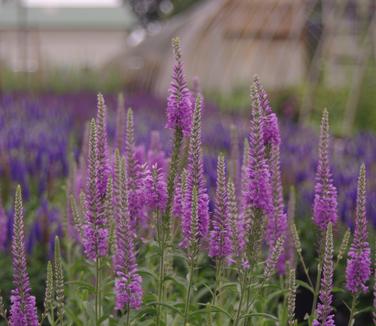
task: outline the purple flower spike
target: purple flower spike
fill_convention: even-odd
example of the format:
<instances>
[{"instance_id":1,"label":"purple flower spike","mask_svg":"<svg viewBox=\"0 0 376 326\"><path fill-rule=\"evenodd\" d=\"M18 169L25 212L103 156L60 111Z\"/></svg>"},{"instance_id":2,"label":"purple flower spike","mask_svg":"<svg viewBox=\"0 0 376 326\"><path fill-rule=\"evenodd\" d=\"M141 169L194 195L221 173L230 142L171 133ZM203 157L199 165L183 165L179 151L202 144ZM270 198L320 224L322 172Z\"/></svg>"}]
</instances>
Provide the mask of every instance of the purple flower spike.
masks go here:
<instances>
[{"instance_id":1,"label":"purple flower spike","mask_svg":"<svg viewBox=\"0 0 376 326\"><path fill-rule=\"evenodd\" d=\"M337 192L336 188L333 184L333 180L329 164L329 124L328 111L325 109L323 113L321 124L319 147L319 158L316 176L315 195L313 209L313 218L315 223L322 231L326 230L328 223L330 222L335 225L337 218Z\"/></svg>"},{"instance_id":2,"label":"purple flower spike","mask_svg":"<svg viewBox=\"0 0 376 326\"><path fill-rule=\"evenodd\" d=\"M246 243L245 238L245 227L242 214L239 214L237 204L236 197L236 193L234 184L230 179L227 186L228 202L228 212L230 221L229 221L231 228L232 248L232 257L229 262L236 262L240 263L242 256L244 259L244 252Z\"/></svg>"},{"instance_id":3,"label":"purple flower spike","mask_svg":"<svg viewBox=\"0 0 376 326\"><path fill-rule=\"evenodd\" d=\"M323 268L321 282L320 293L319 295L320 303L318 303L316 311L317 318L313 322L313 326L335 326L332 304L333 300L332 290L333 292L333 275L334 271L333 260L333 239L332 224L329 222L326 233L325 249L323 263Z\"/></svg>"},{"instance_id":4,"label":"purple flower spike","mask_svg":"<svg viewBox=\"0 0 376 326\"><path fill-rule=\"evenodd\" d=\"M183 240L181 245L185 248L189 246L189 242L191 238L192 222L192 203L193 189L196 188L198 200L198 231L199 239L206 237L208 230L209 217L208 208L208 196L206 188L206 183L204 178L203 163L203 158L201 144L201 100L197 96L196 101L190 145L187 174L187 192L185 198L184 211L182 225Z\"/></svg>"},{"instance_id":5,"label":"purple flower spike","mask_svg":"<svg viewBox=\"0 0 376 326\"><path fill-rule=\"evenodd\" d=\"M192 109L191 94L187 86L187 83L184 76L183 65L181 57L180 40L177 38L173 38L172 43L176 63L175 64L172 79L169 90L169 95L167 101L167 128L174 129L181 129L185 136L189 136L191 131L192 119Z\"/></svg>"},{"instance_id":6,"label":"purple flower spike","mask_svg":"<svg viewBox=\"0 0 376 326\"><path fill-rule=\"evenodd\" d=\"M273 213L270 217L268 221L266 239L269 245L270 249L274 246L277 240L282 236L286 234L288 227L287 215L284 209L283 194L282 183L281 179L280 156L280 149L278 144L272 144L270 152L270 160L271 180L273 192ZM286 254L285 247L279 258L277 265L278 273L283 274L285 270L285 261L287 257ZM286 248L287 241L285 246Z\"/></svg>"},{"instance_id":7,"label":"purple flower spike","mask_svg":"<svg viewBox=\"0 0 376 326\"><path fill-rule=\"evenodd\" d=\"M226 184L226 179L225 162L223 154L218 156L217 171L217 183L215 205L214 215L213 216L210 234L209 256L221 259L228 257L232 253L231 234L231 230L228 213L228 202Z\"/></svg>"},{"instance_id":8,"label":"purple flower spike","mask_svg":"<svg viewBox=\"0 0 376 326\"><path fill-rule=\"evenodd\" d=\"M90 125L88 164L86 196L86 219L83 226L83 244L85 253L88 259L93 260L97 259L99 257L106 256L108 251L108 231L105 219L100 219L97 208L98 202L97 203L98 197L97 196L98 192L97 187L97 131L96 124L93 118Z\"/></svg>"},{"instance_id":9,"label":"purple flower spike","mask_svg":"<svg viewBox=\"0 0 376 326\"><path fill-rule=\"evenodd\" d=\"M263 139L263 122L259 100L255 87L252 87L252 104L251 127L249 137L249 142L250 146L249 151L249 159L247 172L248 174L248 186L244 194L243 193L245 207L250 207L251 209L261 211L262 214L266 216L271 216L273 209L273 202L269 167L265 157L265 147Z\"/></svg>"},{"instance_id":10,"label":"purple flower spike","mask_svg":"<svg viewBox=\"0 0 376 326\"><path fill-rule=\"evenodd\" d=\"M142 279L138 272L138 268L136 260L136 256L134 246L134 238L130 224L130 217L128 203L127 175L126 172L125 159L120 159L120 155L118 150L116 150L115 157L115 165L114 170L115 174L114 185L114 202L115 204L114 211L116 226L116 238L115 253L113 260L115 275L115 305L117 310L121 310L128 306L132 309L138 309L141 307L143 294L142 285Z\"/></svg>"},{"instance_id":11,"label":"purple flower spike","mask_svg":"<svg viewBox=\"0 0 376 326\"><path fill-rule=\"evenodd\" d=\"M98 217L103 219L103 206L105 194L106 192L107 180L110 174L110 170L108 158L107 130L106 115L106 108L104 100L102 94L98 94L98 108L96 120L96 133L97 141L96 139L97 171L97 194L98 198L97 200L100 207L98 207Z\"/></svg>"},{"instance_id":12,"label":"purple flower spike","mask_svg":"<svg viewBox=\"0 0 376 326\"><path fill-rule=\"evenodd\" d=\"M16 190L15 205L15 209L13 229L12 251L13 261L13 281L15 288L12 292L11 297L11 307L10 312L9 325L14 326L38 326L38 321L35 297L31 295L31 291L29 277L27 271L24 235L23 207L22 200L21 188L19 185Z\"/></svg>"},{"instance_id":13,"label":"purple flower spike","mask_svg":"<svg viewBox=\"0 0 376 326\"><path fill-rule=\"evenodd\" d=\"M280 145L281 141L280 132L278 124L278 119L276 114L272 110L270 103L269 98L265 90L259 80L258 76L254 76L254 82L256 86L257 95L258 95L262 112L263 122L263 137L265 146L274 145Z\"/></svg>"},{"instance_id":14,"label":"purple flower spike","mask_svg":"<svg viewBox=\"0 0 376 326\"><path fill-rule=\"evenodd\" d=\"M167 187L164 176L161 170L157 165L152 165L150 172L149 170L145 179L145 197L148 207L153 210L160 210L160 211L164 210L167 202Z\"/></svg>"},{"instance_id":15,"label":"purple flower spike","mask_svg":"<svg viewBox=\"0 0 376 326\"><path fill-rule=\"evenodd\" d=\"M366 200L366 173L365 164L361 165L358 183L357 199L354 237L348 255L346 270L346 288L354 295L360 292L366 292L368 288L365 283L370 279L371 270L370 247L367 238Z\"/></svg>"},{"instance_id":16,"label":"purple flower spike","mask_svg":"<svg viewBox=\"0 0 376 326\"><path fill-rule=\"evenodd\" d=\"M126 144L125 153L127 169L128 195L128 203L132 227L135 231L137 224L147 228L147 224L145 208L145 201L144 194L145 196L144 186L145 172L143 164L137 156L135 143L133 110L129 108L127 114Z\"/></svg>"},{"instance_id":17,"label":"purple flower spike","mask_svg":"<svg viewBox=\"0 0 376 326\"><path fill-rule=\"evenodd\" d=\"M116 121L116 131L115 142L116 148L118 148L122 154L124 152L126 136L126 117L125 102L123 93L119 93L118 98L117 104Z\"/></svg>"}]
</instances>

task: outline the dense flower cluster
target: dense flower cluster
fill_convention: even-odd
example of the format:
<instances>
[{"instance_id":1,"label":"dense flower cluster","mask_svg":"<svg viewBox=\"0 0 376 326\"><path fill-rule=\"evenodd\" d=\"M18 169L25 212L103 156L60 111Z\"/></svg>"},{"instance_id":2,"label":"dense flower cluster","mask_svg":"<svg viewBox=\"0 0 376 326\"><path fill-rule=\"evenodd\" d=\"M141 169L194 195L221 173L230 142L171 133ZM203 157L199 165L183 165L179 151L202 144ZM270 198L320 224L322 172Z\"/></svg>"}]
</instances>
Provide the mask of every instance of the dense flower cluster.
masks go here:
<instances>
[{"instance_id":1,"label":"dense flower cluster","mask_svg":"<svg viewBox=\"0 0 376 326\"><path fill-rule=\"evenodd\" d=\"M320 295L320 299L321 303L318 304L316 314L317 312L317 319L314 319L313 326L318 326L322 325L329 326L333 326L335 325L332 305L333 297L332 293L333 289L333 274L334 270L333 257L333 241L332 224L329 222L326 233L325 250L323 264L323 269L321 282Z\"/></svg>"},{"instance_id":2,"label":"dense flower cluster","mask_svg":"<svg viewBox=\"0 0 376 326\"><path fill-rule=\"evenodd\" d=\"M167 127L173 129L180 128L187 137L190 134L192 117L192 106L193 106L191 93L188 89L184 74L181 56L180 43L179 39L173 39L173 44L174 54L176 62L174 68L172 81L170 86L167 107Z\"/></svg>"},{"instance_id":3,"label":"dense flower cluster","mask_svg":"<svg viewBox=\"0 0 376 326\"><path fill-rule=\"evenodd\" d=\"M287 212L285 208L283 185L284 178L283 147L277 116L272 110L267 93L256 76L251 89L251 116L248 136L245 140L241 161L238 129L232 126L229 151L221 153L211 166L205 160L201 119L204 102L196 79L193 84L193 92L189 91L184 75L179 42L176 38L173 42L176 63L167 102L167 127L174 130L172 154L165 150L163 134L154 130L140 146L136 140L133 110L125 111L125 99L120 95L116 115L116 132L109 133L110 116L101 93L97 98L97 115L87 125L81 153L70 158L70 174L66 181L67 209L63 227L65 236L62 254L58 237L52 244L51 255L53 260L47 263L47 278L43 313L38 317L36 299L32 294L27 268L21 188L17 187L12 231L13 289L10 296L11 305L9 313L0 294L0 317L6 319L11 326L36 326L49 322L54 325L69 323L107 324L113 323L167 325L171 323L186 325L204 324L221 325L226 317L233 326L246 325L269 319L281 325L296 325L299 317L295 312L297 285L312 289L314 299L308 324L335 326L334 287L335 269L342 266L338 263L346 254L351 231L346 232L334 261L333 229L337 220L337 193L329 163L329 129L328 112L324 111L321 127L315 189L310 192L313 199L313 220L319 229L317 236L320 240L317 285L315 290L311 277L311 264L306 264L303 255L304 251L295 222L295 193L292 189ZM366 211L366 168L362 164L359 177L353 239L348 255L346 271L346 290L353 295L349 325L358 317L357 298L368 290L367 283L371 275L371 251L368 243ZM9 223L0 202L0 249L4 248L7 240L4 235ZM307 284L296 280L296 270L304 271ZM212 174L216 183L215 195L206 179ZM43 222L37 218L39 224L32 223L31 239ZM52 215L48 205L44 203L41 215ZM65 297L65 284L70 286L68 294L78 296L72 299ZM77 282L69 279L65 283L65 271L68 277L80 277ZM88 261L79 261L80 249ZM223 300L226 293L232 293L228 300ZM201 279L195 284L198 274Z\"/></svg>"},{"instance_id":4,"label":"dense flower cluster","mask_svg":"<svg viewBox=\"0 0 376 326\"><path fill-rule=\"evenodd\" d=\"M346 271L346 286L348 290L354 294L361 292L366 292L368 288L365 283L369 280L371 273L371 264L370 249L367 238L366 200L366 173L365 166L362 164L360 171L358 184L357 205L355 220L355 228L353 241L349 250Z\"/></svg>"},{"instance_id":5,"label":"dense flower cluster","mask_svg":"<svg viewBox=\"0 0 376 326\"><path fill-rule=\"evenodd\" d=\"M319 157L316 178L315 193L313 211L313 219L317 226L322 230L326 230L328 223L335 224L337 219L337 191L333 183L332 177L329 164L329 129L328 114L327 110L324 110L321 125L319 148Z\"/></svg>"}]
</instances>

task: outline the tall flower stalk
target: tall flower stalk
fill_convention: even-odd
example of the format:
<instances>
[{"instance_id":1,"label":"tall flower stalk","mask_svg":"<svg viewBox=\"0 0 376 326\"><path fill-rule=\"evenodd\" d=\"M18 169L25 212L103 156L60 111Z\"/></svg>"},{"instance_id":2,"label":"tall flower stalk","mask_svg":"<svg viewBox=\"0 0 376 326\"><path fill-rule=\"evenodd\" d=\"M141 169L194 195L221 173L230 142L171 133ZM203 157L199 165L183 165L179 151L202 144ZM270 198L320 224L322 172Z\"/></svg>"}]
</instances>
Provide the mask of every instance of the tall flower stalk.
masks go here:
<instances>
[{"instance_id":1,"label":"tall flower stalk","mask_svg":"<svg viewBox=\"0 0 376 326\"><path fill-rule=\"evenodd\" d=\"M178 38L172 39L172 45L175 61L167 102L167 111L166 109L167 120L166 127L170 129L174 130L173 146L167 178L167 196L166 207L162 217L162 222L161 231L158 237L158 241L161 255L159 267L158 294L158 307L156 323L159 326L161 315L160 302L161 304L164 294L165 264L166 252L171 244L171 238L172 230L171 219L174 194L176 183L176 176L178 172L180 164L179 158L184 135L187 137L190 135L192 125L192 111L191 94L188 88L184 73L180 43Z\"/></svg>"},{"instance_id":2,"label":"tall flower stalk","mask_svg":"<svg viewBox=\"0 0 376 326\"><path fill-rule=\"evenodd\" d=\"M213 304L214 306L216 304L216 300L218 296L218 289L220 288L223 266L225 262L230 256L232 252L231 233L231 229L228 211L228 203L226 183L226 171L224 155L220 153L217 163L217 183L215 201L215 208L211 225L209 248L209 256L215 259L216 265L216 283L214 291Z\"/></svg>"},{"instance_id":3,"label":"tall flower stalk","mask_svg":"<svg viewBox=\"0 0 376 326\"><path fill-rule=\"evenodd\" d=\"M333 183L332 175L330 170L329 157L329 116L328 111L324 109L322 116L320 131L318 165L316 175L316 181L314 193L313 214L313 221L318 227L321 233L324 234L328 224L330 223L334 226L337 220L337 190ZM323 245L324 241L320 241L319 252L319 259L317 273L316 283L314 291L314 296L312 308L312 314L316 306L319 293L321 274L323 263L324 250Z\"/></svg>"},{"instance_id":4,"label":"tall flower stalk","mask_svg":"<svg viewBox=\"0 0 376 326\"><path fill-rule=\"evenodd\" d=\"M333 301L333 276L334 272L333 253L333 237L332 226L331 222L329 222L326 233L325 248L323 263L322 277L321 279L320 296L319 294L320 303L318 303L316 311L316 317L312 325L315 326L335 326L334 318L334 314L332 314L333 309L332 305Z\"/></svg>"},{"instance_id":5,"label":"tall flower stalk","mask_svg":"<svg viewBox=\"0 0 376 326\"><path fill-rule=\"evenodd\" d=\"M353 297L352 303L350 311L349 325L352 325L355 313L358 295L363 292L367 292L368 288L366 284L370 277L371 273L371 266L370 249L367 237L366 198L366 169L364 164L362 164L360 170L358 182L357 197L355 220L355 227L354 236L348 255L346 270L346 289L351 292Z\"/></svg>"},{"instance_id":6,"label":"tall flower stalk","mask_svg":"<svg viewBox=\"0 0 376 326\"><path fill-rule=\"evenodd\" d=\"M62 259L60 249L60 242L58 237L56 235L54 246L54 258L53 271L54 287L55 299L57 310L57 325L63 325L64 319L64 302L65 298L64 293L64 275L62 263Z\"/></svg>"},{"instance_id":7,"label":"tall flower stalk","mask_svg":"<svg viewBox=\"0 0 376 326\"><path fill-rule=\"evenodd\" d=\"M115 175L114 182L114 204L115 202L114 212L116 224L115 253L113 257L113 262L115 273L115 306L117 310L121 310L126 309L128 323L129 319L130 309L139 309L141 305L143 293L141 284L142 280L141 276L139 275L134 246L134 237L130 223L130 216L128 202L127 174L126 169L125 159L120 157L119 150L115 151L115 162L114 171Z\"/></svg>"},{"instance_id":8,"label":"tall flower stalk","mask_svg":"<svg viewBox=\"0 0 376 326\"><path fill-rule=\"evenodd\" d=\"M36 304L36 299L31 294L30 282L27 270L24 233L24 222L22 196L21 192L21 188L18 184L16 191L15 200L15 209L13 227L12 253L13 259L13 283L15 287L11 293L11 306L9 320L9 326L38 326L38 320Z\"/></svg>"},{"instance_id":9,"label":"tall flower stalk","mask_svg":"<svg viewBox=\"0 0 376 326\"><path fill-rule=\"evenodd\" d=\"M318 226L321 231L325 231L329 223L335 225L337 218L337 191L334 185L329 163L329 118L328 111L325 109L322 116L320 133L319 148L319 156L316 177L313 211L313 217L314 223Z\"/></svg>"},{"instance_id":10,"label":"tall flower stalk","mask_svg":"<svg viewBox=\"0 0 376 326\"><path fill-rule=\"evenodd\" d=\"M192 216L190 238L189 245L187 249L188 267L189 265L188 278L188 284L184 312L184 326L189 322L189 310L191 298L191 293L193 282L193 276L195 267L197 262L197 258L199 251L200 246L199 223L199 218L198 211L199 207L198 200L198 192L196 186L194 186L192 196Z\"/></svg>"}]
</instances>

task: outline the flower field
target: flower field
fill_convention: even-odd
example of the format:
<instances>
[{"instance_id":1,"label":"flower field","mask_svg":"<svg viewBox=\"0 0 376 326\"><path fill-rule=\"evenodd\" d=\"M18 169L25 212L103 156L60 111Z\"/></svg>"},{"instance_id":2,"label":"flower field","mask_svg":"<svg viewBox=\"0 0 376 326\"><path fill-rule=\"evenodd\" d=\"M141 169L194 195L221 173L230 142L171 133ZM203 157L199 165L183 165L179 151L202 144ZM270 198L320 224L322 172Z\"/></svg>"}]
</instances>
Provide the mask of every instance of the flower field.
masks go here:
<instances>
[{"instance_id":1,"label":"flower field","mask_svg":"<svg viewBox=\"0 0 376 326\"><path fill-rule=\"evenodd\" d=\"M26 95L21 93L0 95L0 291L0 325L235 325L372 325L376 323L375 227L376 223L376 134L359 133L351 137L333 137L330 131L330 102L323 111L320 129L295 123L272 108L267 93L256 75L251 82L249 109L246 115L229 110L225 112L204 98L197 78L191 83L186 79L179 40L173 39L175 61L167 101L142 92L116 96L88 93Z\"/></svg>"}]
</instances>

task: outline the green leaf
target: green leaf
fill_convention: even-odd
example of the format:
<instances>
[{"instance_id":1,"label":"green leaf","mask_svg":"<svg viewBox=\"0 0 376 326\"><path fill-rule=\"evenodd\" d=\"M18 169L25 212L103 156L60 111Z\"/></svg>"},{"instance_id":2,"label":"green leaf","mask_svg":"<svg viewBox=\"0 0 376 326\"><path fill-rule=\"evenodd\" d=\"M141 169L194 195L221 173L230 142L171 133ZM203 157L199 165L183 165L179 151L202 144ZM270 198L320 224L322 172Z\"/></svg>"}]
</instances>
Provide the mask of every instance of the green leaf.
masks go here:
<instances>
[{"instance_id":1,"label":"green leaf","mask_svg":"<svg viewBox=\"0 0 376 326\"><path fill-rule=\"evenodd\" d=\"M237 287L238 283L236 282L228 282L222 285L222 286L218 288L218 292L222 292L220 291L227 289L225 288Z\"/></svg>"},{"instance_id":2,"label":"green leaf","mask_svg":"<svg viewBox=\"0 0 376 326\"><path fill-rule=\"evenodd\" d=\"M171 304L162 302L159 303L155 301L156 302L150 302L146 305L156 305L156 306L158 305L163 306L170 309L171 310L180 315L183 316L183 313L178 309Z\"/></svg>"},{"instance_id":3,"label":"green leaf","mask_svg":"<svg viewBox=\"0 0 376 326\"><path fill-rule=\"evenodd\" d=\"M154 273L149 270L141 268L140 267L139 271L138 271L141 276L147 276L151 278L155 281L158 281L158 276Z\"/></svg>"},{"instance_id":4,"label":"green leaf","mask_svg":"<svg viewBox=\"0 0 376 326\"><path fill-rule=\"evenodd\" d=\"M66 282L67 285L72 284L72 285L76 285L81 289L85 289L93 293L95 292L95 287L91 284L87 282L83 281L70 281Z\"/></svg>"},{"instance_id":5,"label":"green leaf","mask_svg":"<svg viewBox=\"0 0 376 326\"><path fill-rule=\"evenodd\" d=\"M354 316L356 316L363 313L368 312L369 312L373 311L373 307L368 307L364 308L354 313Z\"/></svg>"},{"instance_id":6,"label":"green leaf","mask_svg":"<svg viewBox=\"0 0 376 326\"><path fill-rule=\"evenodd\" d=\"M273 315L265 313L250 313L248 314L242 315L240 319L242 319L250 317L263 317L267 319L269 319L275 321L279 321L277 317Z\"/></svg>"},{"instance_id":7,"label":"green leaf","mask_svg":"<svg viewBox=\"0 0 376 326\"><path fill-rule=\"evenodd\" d=\"M216 312L220 312L224 314L230 319L232 319L232 317L230 313L228 312L223 308L219 306L216 306L210 305L209 309L211 310L209 311Z\"/></svg>"},{"instance_id":8,"label":"green leaf","mask_svg":"<svg viewBox=\"0 0 376 326\"><path fill-rule=\"evenodd\" d=\"M314 290L309 284L305 282L300 280L296 280L296 283L300 286L307 289L308 290L309 290L313 295L315 291Z\"/></svg>"}]
</instances>

